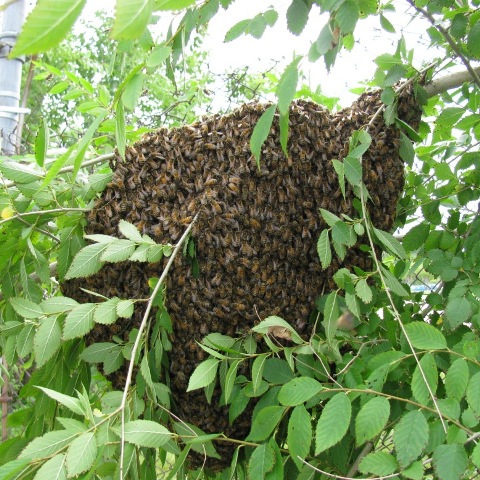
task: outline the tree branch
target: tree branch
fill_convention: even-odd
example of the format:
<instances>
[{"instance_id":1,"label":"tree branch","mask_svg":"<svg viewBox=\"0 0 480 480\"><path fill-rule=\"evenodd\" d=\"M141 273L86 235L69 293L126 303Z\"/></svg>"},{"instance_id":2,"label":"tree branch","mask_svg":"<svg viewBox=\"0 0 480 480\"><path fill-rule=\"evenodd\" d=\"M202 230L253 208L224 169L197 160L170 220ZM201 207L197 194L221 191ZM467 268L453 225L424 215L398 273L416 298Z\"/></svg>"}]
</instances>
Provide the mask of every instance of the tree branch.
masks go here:
<instances>
[{"instance_id":1,"label":"tree branch","mask_svg":"<svg viewBox=\"0 0 480 480\"><path fill-rule=\"evenodd\" d=\"M440 93L450 90L450 89L460 87L463 83L468 82L476 79L469 70L454 73L446 75L430 82L423 86L425 89L429 98L434 96ZM480 67L476 67L473 71L477 77L480 76Z\"/></svg>"},{"instance_id":2,"label":"tree branch","mask_svg":"<svg viewBox=\"0 0 480 480\"><path fill-rule=\"evenodd\" d=\"M109 154L105 154L82 163L81 168L85 168L89 166L104 162L114 158L116 154L111 153ZM58 174L61 174L71 172L74 170L74 166L70 165L59 170ZM12 181L10 182L5 182L3 186L6 188L14 187L17 183Z\"/></svg>"}]
</instances>

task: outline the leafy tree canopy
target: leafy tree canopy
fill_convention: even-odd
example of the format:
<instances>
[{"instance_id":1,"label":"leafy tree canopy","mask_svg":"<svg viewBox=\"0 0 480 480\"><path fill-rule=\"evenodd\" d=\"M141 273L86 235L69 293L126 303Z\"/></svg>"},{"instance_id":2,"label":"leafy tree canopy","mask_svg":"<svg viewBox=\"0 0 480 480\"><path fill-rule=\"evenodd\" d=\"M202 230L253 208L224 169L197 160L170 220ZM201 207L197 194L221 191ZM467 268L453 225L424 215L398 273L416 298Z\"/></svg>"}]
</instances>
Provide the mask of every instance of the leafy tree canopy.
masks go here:
<instances>
[{"instance_id":1,"label":"leafy tree canopy","mask_svg":"<svg viewBox=\"0 0 480 480\"><path fill-rule=\"evenodd\" d=\"M78 36L71 33L86 0L38 0L10 56L30 55L23 90L33 114L25 122L24 141L16 157L1 157L0 230L0 268L1 290L0 346L5 398L9 381L17 389L7 424L15 436L0 443L0 479L89 478L245 478L271 479L340 478L473 479L480 464L480 308L480 114L480 13L478 1L409 1L408 15L425 19L432 58L420 67L407 29L396 29L391 21L398 3L363 0L292 0L285 13L288 31L301 37L309 19L315 18L319 37L282 70L253 75L248 72L225 72L223 84L208 71L208 57L202 46L209 23L220 11L230 12L232 0L117 0L114 18L102 17ZM121 238L103 234L84 235L85 215L112 180L113 149L127 163L127 147L158 126L173 127L191 123L210 108L221 87L233 106L254 99L270 99L245 143L261 172L264 147L277 127L282 151L289 155L289 118L292 101L303 97L335 110L338 101L304 85L302 70L308 63L323 62L332 71L341 52L375 40L357 35L358 25L367 18L374 19L381 30L399 36L395 51L382 51L375 59L376 71L367 86L382 89L378 110L347 137L342 155L330 159L340 200L350 198L356 213L354 217L320 208L322 226L314 240L321 268L328 271L352 253L369 256L372 268L338 268L325 292L319 290L308 339L278 315L270 315L236 338L212 332L202 342L203 358L189 374L188 392L200 390L210 400L216 388L229 411L230 424L251 406L253 414L247 438L227 439L223 432L205 432L172 414L169 377L172 323L165 306L165 278L176 257L184 254L195 269L195 241L189 234L199 216L188 217L176 241L159 244L136 225L122 220L118 226ZM99 298L85 304L61 295L58 282L95 275L105 265L127 262L157 263L162 260L165 268L158 278L151 278L149 298ZM402 234L377 228L370 213L376 193L365 185L382 175L384 189L390 189L388 172L368 171L364 161L381 140L372 127L378 119L398 134L396 147L405 165L405 183L393 226ZM248 35L262 42L263 34L280 20L275 3L251 18L232 18L224 42L240 42ZM229 440L237 446L226 470L217 473L208 468L218 446ZM407 122L400 95L410 88L423 115L418 127ZM119 329L110 341L86 344L85 338L97 324ZM130 318L141 307L139 326L120 337L122 319ZM167 14L173 19L164 33L154 26ZM108 381L112 373L123 379L120 391ZM198 466L188 460L192 451L207 462Z\"/></svg>"}]
</instances>

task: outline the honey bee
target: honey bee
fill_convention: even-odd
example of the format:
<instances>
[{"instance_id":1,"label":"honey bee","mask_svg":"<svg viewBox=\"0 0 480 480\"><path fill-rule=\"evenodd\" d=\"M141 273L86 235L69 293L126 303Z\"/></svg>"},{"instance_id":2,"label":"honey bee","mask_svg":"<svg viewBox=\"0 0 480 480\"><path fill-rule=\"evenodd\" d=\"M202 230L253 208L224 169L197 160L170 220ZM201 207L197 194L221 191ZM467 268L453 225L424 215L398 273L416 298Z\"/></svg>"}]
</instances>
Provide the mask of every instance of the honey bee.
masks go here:
<instances>
[{"instance_id":1,"label":"honey bee","mask_svg":"<svg viewBox=\"0 0 480 480\"><path fill-rule=\"evenodd\" d=\"M260 230L261 228L261 224L254 218L250 218L249 221L249 225L253 228L257 230Z\"/></svg>"},{"instance_id":2,"label":"honey bee","mask_svg":"<svg viewBox=\"0 0 480 480\"><path fill-rule=\"evenodd\" d=\"M212 200L211 204L215 213L220 214L222 212L222 208L219 202L213 201Z\"/></svg>"},{"instance_id":3,"label":"honey bee","mask_svg":"<svg viewBox=\"0 0 480 480\"><path fill-rule=\"evenodd\" d=\"M180 223L183 225L188 225L192 222L193 218L192 216L188 216L180 219Z\"/></svg>"},{"instance_id":4,"label":"honey bee","mask_svg":"<svg viewBox=\"0 0 480 480\"><path fill-rule=\"evenodd\" d=\"M239 311L243 311L247 308L245 304L241 303L232 303L232 307L236 310Z\"/></svg>"}]
</instances>

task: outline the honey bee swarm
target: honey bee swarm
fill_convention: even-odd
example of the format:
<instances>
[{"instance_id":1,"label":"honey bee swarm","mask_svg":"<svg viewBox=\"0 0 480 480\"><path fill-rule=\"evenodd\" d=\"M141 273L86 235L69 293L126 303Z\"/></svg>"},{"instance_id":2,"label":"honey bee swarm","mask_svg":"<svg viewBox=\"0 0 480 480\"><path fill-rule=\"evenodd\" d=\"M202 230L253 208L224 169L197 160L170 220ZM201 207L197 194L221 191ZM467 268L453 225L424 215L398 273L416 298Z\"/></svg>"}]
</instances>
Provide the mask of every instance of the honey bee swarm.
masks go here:
<instances>
[{"instance_id":1,"label":"honey bee swarm","mask_svg":"<svg viewBox=\"0 0 480 480\"><path fill-rule=\"evenodd\" d=\"M181 128L161 129L144 137L142 141L127 149L125 162L118 157L113 163L114 177L89 214L87 232L118 235L118 221L125 218L159 243L176 243L196 213L200 215L192 230L200 272L194 279L189 261L180 255L175 260L167 280L167 307L173 321L172 350L170 354L170 379L175 413L183 420L195 424L208 433L223 432L229 437L244 438L250 429L252 406L232 425L228 424L227 408L218 406L219 386L209 405L202 390L186 393L189 376L205 355L195 343L212 331L234 336L252 327L261 318L277 314L292 324L301 334L308 335L310 327L308 320L318 296L335 288L332 277L339 268L357 266L366 271L373 267L369 255L356 247L350 249L343 263L335 255L329 269L322 271L316 249L318 235L327 226L320 215L319 208L355 217L352 188L348 185L346 200L342 196L331 159L343 159L348 151L348 141L353 131L367 125L380 105L380 92L365 93L350 107L333 114L310 101L298 100L291 105L289 120L288 159L281 150L277 117L262 149L259 169L250 151L249 142L254 126L268 105L250 103L226 116L215 115ZM363 179L373 199L367 205L375 227L389 231L393 225L397 202L404 187L404 165L399 156L399 131L393 126L386 127L380 114L369 128L373 143L363 157ZM145 298L149 296L148 277L160 276L164 264L148 265L131 262L105 265L97 275L84 279L65 282L62 287L65 294L80 301L99 301L79 289L83 287L110 297ZM87 339L88 343L109 341L113 334L127 339L129 331L140 324L144 306L137 305L133 319L112 325L97 325ZM410 90L399 99L399 116L414 128L418 126L420 111ZM223 459L208 462L214 469L229 465L234 446L219 442L216 447ZM122 389L125 375L125 368L110 376L114 386Z\"/></svg>"}]
</instances>

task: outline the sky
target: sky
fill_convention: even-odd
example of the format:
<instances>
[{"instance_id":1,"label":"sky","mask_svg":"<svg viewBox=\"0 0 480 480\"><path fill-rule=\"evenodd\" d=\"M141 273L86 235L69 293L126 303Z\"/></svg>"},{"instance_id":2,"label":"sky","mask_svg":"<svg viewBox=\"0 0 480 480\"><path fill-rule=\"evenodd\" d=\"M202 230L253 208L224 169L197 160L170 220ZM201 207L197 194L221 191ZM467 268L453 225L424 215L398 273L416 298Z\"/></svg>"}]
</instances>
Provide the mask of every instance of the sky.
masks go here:
<instances>
[{"instance_id":1,"label":"sky","mask_svg":"<svg viewBox=\"0 0 480 480\"><path fill-rule=\"evenodd\" d=\"M290 62L295 54L307 54L311 43L316 40L320 30L327 21L327 17L320 15L318 7L314 6L307 25L300 37L295 36L286 29L286 11L292 0L236 0L226 12L221 7L210 23L207 36L204 41L204 47L209 50L208 67L215 75L246 66L253 72L262 72L277 63L279 71ZM329 96L340 97L341 105L347 105L358 96L350 92L351 88L359 86L361 82L372 78L375 71L374 57L386 51L394 54L399 34L403 33L413 43L407 48L415 48L416 66L420 66L422 58L428 58L429 53L423 45L427 43L424 39L427 24L419 19L411 21L411 16L405 13L408 6L405 2L396 1L398 12L385 15L397 30L397 34L389 34L381 29L378 17L371 17L358 23L354 36L362 42L357 41L352 51L348 52L343 49L330 73L327 72L322 59L312 64L307 61L303 62L302 68L312 91L320 84L322 92ZM274 28L268 28L259 41L250 36L242 36L232 42L224 43L225 33L236 23L241 20L254 17L257 13L267 10L272 4L280 15ZM83 16L93 16L99 7L98 0L88 0ZM103 0L101 6L113 14L115 1L111 0ZM166 16L162 30L165 31L170 18Z\"/></svg>"}]
</instances>

